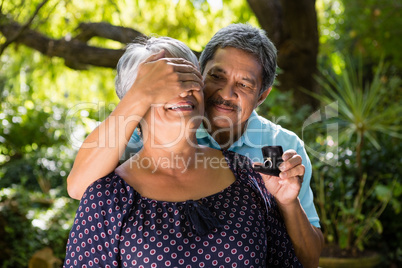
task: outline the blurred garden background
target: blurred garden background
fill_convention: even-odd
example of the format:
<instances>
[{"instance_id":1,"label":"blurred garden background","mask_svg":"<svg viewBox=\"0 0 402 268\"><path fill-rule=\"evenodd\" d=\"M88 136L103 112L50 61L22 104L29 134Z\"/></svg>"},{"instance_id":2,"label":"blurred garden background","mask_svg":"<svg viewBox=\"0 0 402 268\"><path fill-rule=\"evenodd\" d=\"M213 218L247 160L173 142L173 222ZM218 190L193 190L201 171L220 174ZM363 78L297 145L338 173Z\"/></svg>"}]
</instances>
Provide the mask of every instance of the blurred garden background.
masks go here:
<instances>
[{"instance_id":1,"label":"blurred garden background","mask_svg":"<svg viewBox=\"0 0 402 268\"><path fill-rule=\"evenodd\" d=\"M402 39L402 0L300 0L296 1L230 0L122 0L0 0L0 267L26 267L34 253L46 247L51 248L56 258L63 261L66 243L78 202L70 198L66 191L66 179L77 151L85 136L113 110L118 101L114 88L115 67L126 43L141 35L169 36L181 40L198 54L217 30L232 23L242 22L263 28L279 50L278 75L273 91L258 111L263 116L297 133L304 141L314 168L311 184L327 247L325 252L332 256L361 255L366 252L377 252L380 257L378 267L402 267L402 224L401 217L402 187L401 101Z\"/></svg>"}]
</instances>

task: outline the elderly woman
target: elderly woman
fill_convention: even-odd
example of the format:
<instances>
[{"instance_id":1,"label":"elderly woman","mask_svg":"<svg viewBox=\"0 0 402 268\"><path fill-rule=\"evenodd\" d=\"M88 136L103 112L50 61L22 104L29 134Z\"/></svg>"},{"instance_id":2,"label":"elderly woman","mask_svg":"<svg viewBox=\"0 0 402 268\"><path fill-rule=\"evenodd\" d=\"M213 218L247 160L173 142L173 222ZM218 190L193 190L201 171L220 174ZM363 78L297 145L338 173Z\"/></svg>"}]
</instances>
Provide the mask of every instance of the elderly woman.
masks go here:
<instances>
[{"instance_id":1,"label":"elderly woman","mask_svg":"<svg viewBox=\"0 0 402 268\"><path fill-rule=\"evenodd\" d=\"M132 108L132 118L128 119L132 127L140 126L144 147L135 155L118 167L110 174L97 180L88 187L81 200L69 238L64 267L175 267L179 266L198 267L297 267L301 266L296 256L274 198L266 190L259 174L255 173L249 160L245 157L229 151L222 151L198 145L195 135L204 115L203 92L195 84L201 84L197 60L194 54L181 42L167 37L149 39L129 46L119 62L117 70L116 89L122 101L115 109L125 109L135 89L142 86L141 79L152 79L159 86L157 77L141 77L142 68L156 68L159 61L170 61L161 57L185 59L174 61L176 68L183 69L182 78L189 86L189 90L173 96L170 100L154 103L144 114ZM186 68L194 69L194 73L185 71Z\"/></svg>"}]
</instances>

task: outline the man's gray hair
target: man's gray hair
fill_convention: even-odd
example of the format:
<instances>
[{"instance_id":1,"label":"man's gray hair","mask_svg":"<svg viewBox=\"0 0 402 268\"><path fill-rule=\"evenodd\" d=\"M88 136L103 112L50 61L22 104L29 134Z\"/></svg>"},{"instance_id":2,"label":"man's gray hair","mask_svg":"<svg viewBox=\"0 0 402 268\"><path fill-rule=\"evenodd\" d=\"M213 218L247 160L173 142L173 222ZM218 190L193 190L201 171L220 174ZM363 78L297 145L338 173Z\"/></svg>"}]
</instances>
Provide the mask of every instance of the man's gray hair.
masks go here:
<instances>
[{"instance_id":1,"label":"man's gray hair","mask_svg":"<svg viewBox=\"0 0 402 268\"><path fill-rule=\"evenodd\" d=\"M115 80L115 84L116 92L119 98L122 99L126 93L132 86L136 78L139 65L152 54L154 54L164 49L171 57L178 58L182 58L191 62L197 67L199 67L197 58L191 50L181 41L168 37L152 37L148 38L144 38L136 39L135 42L131 43L127 46L126 50L120 59L117 65L117 72Z\"/></svg>"},{"instance_id":2,"label":"man's gray hair","mask_svg":"<svg viewBox=\"0 0 402 268\"><path fill-rule=\"evenodd\" d=\"M266 35L265 31L247 24L232 24L219 30L211 39L206 46L199 59L200 63L201 72L203 75L207 62L213 59L215 53L218 48L233 47L247 52L255 56L260 62L262 69L262 87L260 90L260 95L272 86L276 75L277 61L277 49Z\"/></svg>"}]
</instances>

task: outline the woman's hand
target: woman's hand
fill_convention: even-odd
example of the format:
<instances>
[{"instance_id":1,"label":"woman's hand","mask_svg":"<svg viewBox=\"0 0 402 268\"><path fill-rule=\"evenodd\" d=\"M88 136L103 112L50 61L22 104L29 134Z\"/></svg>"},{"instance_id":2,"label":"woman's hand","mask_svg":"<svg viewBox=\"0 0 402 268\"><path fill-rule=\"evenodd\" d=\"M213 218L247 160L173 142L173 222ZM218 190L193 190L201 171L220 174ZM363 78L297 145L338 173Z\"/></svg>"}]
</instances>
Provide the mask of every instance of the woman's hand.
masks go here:
<instances>
[{"instance_id":1,"label":"woman's hand","mask_svg":"<svg viewBox=\"0 0 402 268\"><path fill-rule=\"evenodd\" d=\"M140 99L147 100L148 105L165 103L172 99L189 91L201 91L204 85L202 76L196 66L187 60L180 58L165 58L165 51L161 49L161 51L148 57L144 62L140 64L138 69L137 78L128 92L130 94L134 93L142 95Z\"/></svg>"}]
</instances>

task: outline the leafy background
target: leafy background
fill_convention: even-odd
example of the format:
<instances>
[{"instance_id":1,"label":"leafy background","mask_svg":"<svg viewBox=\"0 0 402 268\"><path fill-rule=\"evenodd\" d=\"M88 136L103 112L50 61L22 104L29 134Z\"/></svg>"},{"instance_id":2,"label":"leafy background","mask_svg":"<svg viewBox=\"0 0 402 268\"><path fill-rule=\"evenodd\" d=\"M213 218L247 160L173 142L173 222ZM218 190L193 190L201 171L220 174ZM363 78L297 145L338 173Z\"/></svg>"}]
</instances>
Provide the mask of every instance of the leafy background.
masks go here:
<instances>
[{"instance_id":1,"label":"leafy background","mask_svg":"<svg viewBox=\"0 0 402 268\"><path fill-rule=\"evenodd\" d=\"M316 0L320 43L318 59L323 94L333 101L338 100L324 93L327 79L342 80L351 61L358 66L362 92L369 90L367 86L374 78L380 62L385 62L386 67L379 78L381 101L367 114L378 118L371 122L372 138L381 148L367 140L362 144L361 163L356 158L356 147L359 143L356 124L337 118L303 128L304 123L319 107L297 105L292 92L273 91L267 100L259 109L259 113L300 135L313 152L323 152L320 157L312 157L315 173L312 184L327 243L337 242L345 247L345 230L335 231L333 224L347 229L346 223L338 220L358 213L360 221L355 224L365 229L364 222L370 222L370 231L361 247L382 252L382 261L379 267L397 267L402 265L402 238L400 216L402 162L400 137L401 113L396 107L392 114L389 107L401 106L401 84L400 75L402 67L401 34L402 22L400 18L402 2L390 0L355 0ZM118 101L114 91L114 69L94 67L78 71L66 67L63 59L47 57L22 45L12 44L1 53L0 62L0 247L0 267L26 267L33 253L46 246L51 247L58 258L63 259L66 242L78 202L69 198L66 191L66 177L70 170L78 147L86 135L113 110ZM74 33L79 22L101 21L133 28L147 35L166 35L183 41L195 51L200 51L217 30L231 23L246 22L259 26L258 21L245 0L207 1L203 0L113 1L49 0L30 27L56 39ZM27 20L41 1L10 1L0 0L1 12L16 21L23 22ZM89 44L111 48L121 48L121 43L94 37ZM364 175L366 197L359 201L360 207L353 206ZM327 128L331 122L344 126L337 137L328 135ZM387 120L395 135L376 129L376 122ZM375 218L370 213L378 203L386 204L382 214ZM322 112L328 102L321 98ZM0 45L5 43L5 37L0 34ZM359 233L363 229L355 228L354 233ZM333 212L325 217L327 210Z\"/></svg>"}]
</instances>

